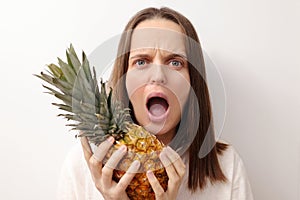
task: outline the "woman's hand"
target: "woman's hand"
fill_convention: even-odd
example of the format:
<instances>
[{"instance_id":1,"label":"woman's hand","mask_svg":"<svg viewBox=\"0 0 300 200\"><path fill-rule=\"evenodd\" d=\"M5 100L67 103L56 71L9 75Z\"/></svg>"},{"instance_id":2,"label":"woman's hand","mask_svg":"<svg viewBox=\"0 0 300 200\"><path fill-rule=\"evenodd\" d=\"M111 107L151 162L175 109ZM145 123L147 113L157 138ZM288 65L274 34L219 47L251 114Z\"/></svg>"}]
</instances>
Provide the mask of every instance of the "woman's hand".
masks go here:
<instances>
[{"instance_id":1,"label":"woman's hand","mask_svg":"<svg viewBox=\"0 0 300 200\"><path fill-rule=\"evenodd\" d=\"M108 139L100 144L93 154L90 146L86 137L82 137L81 142L84 154L84 156L89 168L94 182L96 187L101 193L104 198L108 200L116 200L121 199L119 200L129 199L125 191L127 187L135 175L135 173L138 169L140 164L138 161L133 162L126 173L123 176L118 183L112 180L113 171L116 167L119 162L126 153L126 145L122 146L115 152L112 155L104 166L102 162L114 141L113 137L108 138Z\"/></svg>"},{"instance_id":2,"label":"woman's hand","mask_svg":"<svg viewBox=\"0 0 300 200\"><path fill-rule=\"evenodd\" d=\"M162 188L159 182L155 176L152 171L148 171L147 174L148 179L155 193L156 200L175 200L182 180L185 174L186 169L184 164L182 160L178 154L173 150L169 147L167 147L162 151L160 155L160 159L162 162L165 168L169 178L168 183L168 187L166 191Z\"/></svg>"}]
</instances>

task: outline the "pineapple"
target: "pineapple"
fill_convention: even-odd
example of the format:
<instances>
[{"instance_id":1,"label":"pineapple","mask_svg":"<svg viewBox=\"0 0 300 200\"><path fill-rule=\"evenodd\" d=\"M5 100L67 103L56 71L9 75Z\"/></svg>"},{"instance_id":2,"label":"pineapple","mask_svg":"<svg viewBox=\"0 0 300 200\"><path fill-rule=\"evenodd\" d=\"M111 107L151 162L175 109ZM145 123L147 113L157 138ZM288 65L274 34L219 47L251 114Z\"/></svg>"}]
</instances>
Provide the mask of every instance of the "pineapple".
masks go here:
<instances>
[{"instance_id":1,"label":"pineapple","mask_svg":"<svg viewBox=\"0 0 300 200\"><path fill-rule=\"evenodd\" d=\"M142 127L135 124L130 120L130 109L125 107L118 101L113 98L112 88L107 94L106 89L106 85L101 79L100 86L100 90L97 81L95 69L93 67L93 75L90 69L89 63L86 56L83 51L82 60L81 64L72 45L66 50L67 63L58 58L58 62L59 66L52 64L48 65L49 70L48 73L41 72L40 75L34 75L53 86L51 87L43 85L49 93L62 100L62 104L52 103L65 113L58 115L63 117L76 123L66 125L73 127L72 130L79 130L81 134L75 135L79 137L86 136L91 144L98 145L110 136L115 137L115 143L106 156L104 164L114 152L123 144L127 146L127 154L119 163L113 174L113 180L119 181L134 160L139 160L141 164L139 171L135 176L127 188L126 191L130 199L155 199L155 195L147 178L145 172L149 170L152 170L163 188L167 190L168 177L165 170L160 161L158 156L164 146L155 136L151 134Z\"/></svg>"}]
</instances>

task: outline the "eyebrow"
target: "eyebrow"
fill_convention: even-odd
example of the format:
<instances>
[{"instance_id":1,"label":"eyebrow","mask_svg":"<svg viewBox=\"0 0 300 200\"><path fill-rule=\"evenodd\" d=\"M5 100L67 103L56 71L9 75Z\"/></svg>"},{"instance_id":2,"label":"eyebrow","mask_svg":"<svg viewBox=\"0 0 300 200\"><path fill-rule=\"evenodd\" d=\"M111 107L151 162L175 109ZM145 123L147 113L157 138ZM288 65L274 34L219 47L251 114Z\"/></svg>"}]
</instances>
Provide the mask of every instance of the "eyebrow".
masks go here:
<instances>
[{"instance_id":1,"label":"eyebrow","mask_svg":"<svg viewBox=\"0 0 300 200\"><path fill-rule=\"evenodd\" d=\"M167 55L166 57L167 59L165 60L171 59L169 58L181 57L185 59L187 59L186 55L182 54L169 54L171 55ZM133 56L131 56L130 55L129 60L136 58L140 58L143 57L141 58L145 57L149 57L149 54L137 54Z\"/></svg>"}]
</instances>

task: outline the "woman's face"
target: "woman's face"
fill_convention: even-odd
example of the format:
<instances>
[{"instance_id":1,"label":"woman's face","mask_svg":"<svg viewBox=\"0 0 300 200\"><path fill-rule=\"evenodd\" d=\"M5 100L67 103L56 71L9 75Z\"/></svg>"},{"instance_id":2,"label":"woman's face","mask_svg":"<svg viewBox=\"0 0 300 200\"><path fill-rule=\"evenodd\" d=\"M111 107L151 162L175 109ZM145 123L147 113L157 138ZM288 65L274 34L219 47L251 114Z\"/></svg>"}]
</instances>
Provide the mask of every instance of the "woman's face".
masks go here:
<instances>
[{"instance_id":1,"label":"woman's face","mask_svg":"<svg viewBox=\"0 0 300 200\"><path fill-rule=\"evenodd\" d=\"M132 36L130 53L128 63L128 70L126 76L126 86L129 97L132 104L135 116L139 124L143 126L149 131L157 136L163 143L168 144L172 139L176 132L176 125L180 122L182 110L187 100L190 88L190 79L186 54L183 31L179 25L169 20L163 19L152 19L141 22L134 30Z\"/></svg>"}]
</instances>

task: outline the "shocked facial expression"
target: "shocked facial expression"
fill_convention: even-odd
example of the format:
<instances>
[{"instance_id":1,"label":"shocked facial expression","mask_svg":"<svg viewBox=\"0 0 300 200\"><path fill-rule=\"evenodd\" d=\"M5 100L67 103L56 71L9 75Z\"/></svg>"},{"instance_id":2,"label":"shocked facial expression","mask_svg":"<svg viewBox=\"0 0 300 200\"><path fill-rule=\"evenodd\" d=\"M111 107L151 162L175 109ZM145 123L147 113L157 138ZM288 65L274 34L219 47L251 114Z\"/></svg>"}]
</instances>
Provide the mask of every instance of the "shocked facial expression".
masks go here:
<instances>
[{"instance_id":1,"label":"shocked facial expression","mask_svg":"<svg viewBox=\"0 0 300 200\"><path fill-rule=\"evenodd\" d=\"M129 97L132 104L135 116L139 124L143 126L149 131L154 134L166 144L170 142L176 133L176 127L181 119L181 114L188 97L190 89L190 79L183 32L179 25L169 20L163 19L152 19L141 22L133 31L131 42L131 48L128 63L128 70L126 76L126 86Z\"/></svg>"}]
</instances>

